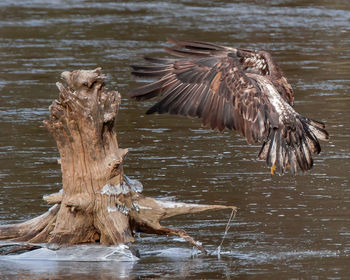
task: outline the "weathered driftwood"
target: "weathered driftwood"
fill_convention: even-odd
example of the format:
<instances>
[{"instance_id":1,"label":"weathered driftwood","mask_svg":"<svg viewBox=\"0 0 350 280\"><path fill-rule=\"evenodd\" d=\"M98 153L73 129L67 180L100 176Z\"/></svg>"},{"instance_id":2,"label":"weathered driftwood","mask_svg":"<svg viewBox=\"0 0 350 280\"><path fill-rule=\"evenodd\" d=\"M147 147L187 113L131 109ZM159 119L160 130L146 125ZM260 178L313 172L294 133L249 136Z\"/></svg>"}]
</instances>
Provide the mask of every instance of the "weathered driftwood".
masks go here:
<instances>
[{"instance_id":1,"label":"weathered driftwood","mask_svg":"<svg viewBox=\"0 0 350 280\"><path fill-rule=\"evenodd\" d=\"M186 204L154 199L141 195L142 185L138 181L128 179L123 173L123 159L129 150L119 148L115 128L116 118L121 100L119 92L107 90L104 83L106 77L101 72L101 68L90 71L86 70L78 70L71 72L62 72L62 77L66 85L56 83L59 90L59 99L54 101L50 108L50 119L43 122L54 138L60 153L60 161L62 172L63 188L61 192L43 197L50 204L55 204L45 214L20 224L0 226L0 239L7 239L13 241L24 241L32 243L76 244L89 243L114 244L132 242L136 231L166 235L176 235L180 236L204 252L200 243L195 241L182 230L166 228L160 225L160 220L182 214L221 209L237 209L233 206Z\"/></svg>"}]
</instances>

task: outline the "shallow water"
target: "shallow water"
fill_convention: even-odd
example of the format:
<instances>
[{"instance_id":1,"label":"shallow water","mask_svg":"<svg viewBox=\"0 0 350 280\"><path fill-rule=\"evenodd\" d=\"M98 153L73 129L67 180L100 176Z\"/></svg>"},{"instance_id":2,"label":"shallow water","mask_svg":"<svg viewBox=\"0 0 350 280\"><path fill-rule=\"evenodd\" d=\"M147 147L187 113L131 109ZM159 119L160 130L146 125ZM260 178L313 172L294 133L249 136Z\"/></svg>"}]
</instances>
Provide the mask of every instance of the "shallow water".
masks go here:
<instances>
[{"instance_id":1,"label":"shallow water","mask_svg":"<svg viewBox=\"0 0 350 280\"><path fill-rule=\"evenodd\" d=\"M350 273L350 191L349 187L350 169L350 98L348 94L350 83L350 7L347 1L302 1L274 0L264 4L260 1L134 1L50 1L2 0L0 4L0 201L1 224L19 222L39 215L48 209L41 195L58 191L61 187L60 171L57 162L58 154L54 142L41 124L48 116L48 107L58 93L55 84L61 72L80 68L89 69L101 66L108 75L109 87L118 89L122 95L130 88L141 83L130 76L130 64L138 63L144 55L160 54L168 36L215 42L229 46L269 50L279 63L295 90L297 110L311 118L326 122L331 138L330 142L322 144L323 151L315 160L315 168L310 172L294 177L288 175L271 177L263 162L256 161L259 146L249 146L234 132L220 133L201 128L200 121L165 115L145 116L144 112L151 102L139 103L123 98L118 124L120 146L131 148L125 168L127 176L142 181L146 196L169 197L182 202L231 204L240 208L224 243L220 260L215 256L191 256L189 245L179 239L144 235L137 238L136 245L142 254L140 260L129 264L108 265L99 263L52 262L44 265L40 262L0 262L0 279L36 279L47 277L54 279L132 279L136 278L219 279L245 278L250 279L312 278L346 279ZM184 229L212 252L220 243L230 211L175 217L164 222L167 226Z\"/></svg>"}]
</instances>

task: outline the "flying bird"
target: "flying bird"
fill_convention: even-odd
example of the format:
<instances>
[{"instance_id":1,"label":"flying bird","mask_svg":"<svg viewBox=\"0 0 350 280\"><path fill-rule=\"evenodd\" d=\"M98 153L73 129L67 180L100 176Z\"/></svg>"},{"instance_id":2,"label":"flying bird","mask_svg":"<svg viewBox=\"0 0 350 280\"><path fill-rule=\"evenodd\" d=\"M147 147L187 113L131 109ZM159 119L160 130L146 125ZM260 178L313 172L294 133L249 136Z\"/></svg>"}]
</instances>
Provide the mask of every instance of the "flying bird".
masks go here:
<instances>
[{"instance_id":1,"label":"flying bird","mask_svg":"<svg viewBox=\"0 0 350 280\"><path fill-rule=\"evenodd\" d=\"M202 118L203 125L221 131L225 129L236 130L245 138L248 143L263 143L257 158L265 160L272 174L284 174L287 170L294 175L300 170L305 172L313 167L313 154L318 154L321 150L319 140L328 140L328 134L323 123L308 118L296 112L293 107L294 95L293 90L280 68L269 53L265 51L243 49L227 47L199 41L184 41L168 39L174 46L165 48L166 52L176 57L174 58L158 58L144 57L151 64L143 66L131 66L133 70L132 74L138 77L158 78L158 80L129 91L128 95L137 100L146 100L159 96L160 100L148 110L145 114L160 113L167 113Z\"/></svg>"}]
</instances>

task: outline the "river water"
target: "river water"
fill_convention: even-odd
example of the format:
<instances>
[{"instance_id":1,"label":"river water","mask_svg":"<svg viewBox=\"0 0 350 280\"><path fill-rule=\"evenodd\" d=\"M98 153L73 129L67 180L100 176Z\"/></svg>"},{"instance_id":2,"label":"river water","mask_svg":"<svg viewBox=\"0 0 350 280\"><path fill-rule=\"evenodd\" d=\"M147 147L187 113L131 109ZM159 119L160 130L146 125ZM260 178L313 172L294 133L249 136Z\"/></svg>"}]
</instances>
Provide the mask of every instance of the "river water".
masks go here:
<instances>
[{"instance_id":1,"label":"river water","mask_svg":"<svg viewBox=\"0 0 350 280\"><path fill-rule=\"evenodd\" d=\"M350 3L346 0L199 1L188 0L158 1L73 1L1 0L0 5L0 215L2 224L20 222L39 215L49 208L42 199L42 195L58 191L61 187L60 168L57 162L58 154L54 141L42 126L42 121L48 117L48 107L58 94L55 84L63 70L92 69L101 66L108 75L109 88L117 89L124 96L118 120L119 142L121 147L131 149L124 169L128 176L142 181L146 195L162 198L166 197L182 202L235 205L240 209L223 244L221 256L192 256L192 247L177 238L141 234L134 245L140 250L141 260L128 263L25 262L21 263L0 261L0 279L273 279L349 279L350 271L350 96ZM208 41L235 47L262 49L270 51L285 73L295 90L296 110L314 119L326 122L331 137L329 143L322 143L323 152L316 157L314 169L310 172L293 177L289 175L272 177L263 163L255 160L260 147L247 145L235 132L218 133L201 127L200 121L167 115L146 116L144 112L152 102L137 103L126 98L124 92L142 82L131 77L129 65L139 63L144 55L160 55L168 37ZM221 241L230 210L175 217L162 223L166 226L183 229L213 252Z\"/></svg>"}]
</instances>

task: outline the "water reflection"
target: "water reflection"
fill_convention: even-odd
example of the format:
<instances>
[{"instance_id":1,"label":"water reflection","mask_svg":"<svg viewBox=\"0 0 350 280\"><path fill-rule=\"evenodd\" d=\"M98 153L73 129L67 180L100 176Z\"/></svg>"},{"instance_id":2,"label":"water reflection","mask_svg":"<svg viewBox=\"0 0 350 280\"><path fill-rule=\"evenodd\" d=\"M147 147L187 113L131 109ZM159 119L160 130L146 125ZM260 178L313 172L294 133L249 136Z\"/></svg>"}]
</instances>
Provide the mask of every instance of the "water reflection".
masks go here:
<instances>
[{"instance_id":1,"label":"water reflection","mask_svg":"<svg viewBox=\"0 0 350 280\"><path fill-rule=\"evenodd\" d=\"M138 84L129 74L129 65L137 63L145 55L161 54L167 36L210 41L230 46L270 50L281 66L296 91L296 110L314 119L325 121L332 140L323 145L323 152L315 159L315 168L310 172L294 178L289 176L270 177L263 163L255 160L259 147L249 146L233 132L218 133L200 127L200 121L164 115L147 116L143 114L150 103L138 104L124 97L118 123L120 146L130 148L125 169L130 178L141 180L147 195L158 197L166 196L183 202L232 204L239 207L238 215L224 243L224 256L219 260L214 256L171 260L163 256L146 256L130 267L126 263L125 274L127 278L144 278L215 279L235 277L279 279L284 278L345 278L349 276L350 227L348 211L350 206L349 175L350 99L348 98L350 49L349 32L350 9L347 1L291 1L287 0L259 1L205 1L197 2L188 0L123 2L103 1L15 1L5 0L0 2L0 203L1 223L19 222L43 213L48 207L42 200L42 195L60 190L61 182L55 144L40 122L48 116L48 107L57 94L55 84L61 71L102 66L109 76L110 88L117 88L122 93ZM73 274L74 279L88 279L121 277L123 269L97 264L55 263L38 265L39 274L21 264L11 262L1 266L1 277L15 278L23 273L23 278L63 278ZM212 251L219 244L229 215L228 211L173 218L164 222L166 226L184 229ZM177 240L144 235L136 240L141 253L174 248L188 249L187 245Z\"/></svg>"},{"instance_id":2,"label":"water reflection","mask_svg":"<svg viewBox=\"0 0 350 280\"><path fill-rule=\"evenodd\" d=\"M86 264L83 264L79 262L65 262L43 261L31 261L27 260L23 261L17 260L13 261L1 261L0 275L6 275L7 279L74 279L78 280L93 279L132 279L131 273L134 266L134 262L119 262L115 264L107 262L94 262Z\"/></svg>"}]
</instances>

